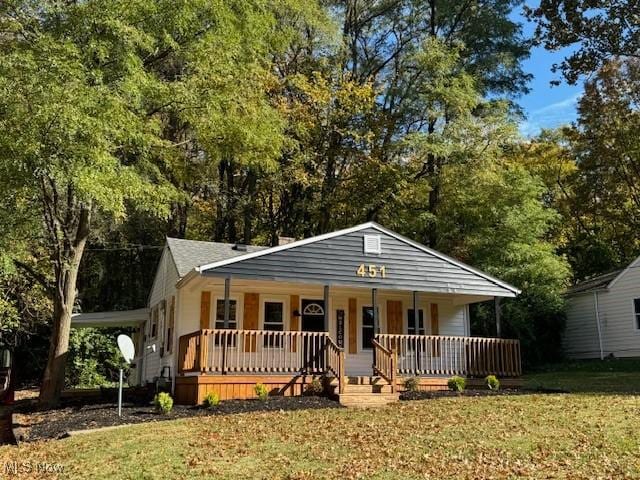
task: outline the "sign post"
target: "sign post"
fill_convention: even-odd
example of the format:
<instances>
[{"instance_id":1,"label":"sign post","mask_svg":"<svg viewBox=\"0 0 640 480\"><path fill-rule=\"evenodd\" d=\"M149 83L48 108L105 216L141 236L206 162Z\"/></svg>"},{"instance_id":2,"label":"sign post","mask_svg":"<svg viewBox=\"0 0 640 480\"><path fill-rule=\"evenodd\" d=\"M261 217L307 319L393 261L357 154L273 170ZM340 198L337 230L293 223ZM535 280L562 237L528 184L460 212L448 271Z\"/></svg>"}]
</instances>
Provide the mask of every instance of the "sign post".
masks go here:
<instances>
[{"instance_id":1,"label":"sign post","mask_svg":"<svg viewBox=\"0 0 640 480\"><path fill-rule=\"evenodd\" d=\"M135 355L135 349L134 344L132 340L129 336L121 334L117 338L118 346L127 364L130 364L133 359ZM121 368L119 372L119 381L118 404L118 416L122 416L122 404L123 382L123 369Z\"/></svg>"}]
</instances>

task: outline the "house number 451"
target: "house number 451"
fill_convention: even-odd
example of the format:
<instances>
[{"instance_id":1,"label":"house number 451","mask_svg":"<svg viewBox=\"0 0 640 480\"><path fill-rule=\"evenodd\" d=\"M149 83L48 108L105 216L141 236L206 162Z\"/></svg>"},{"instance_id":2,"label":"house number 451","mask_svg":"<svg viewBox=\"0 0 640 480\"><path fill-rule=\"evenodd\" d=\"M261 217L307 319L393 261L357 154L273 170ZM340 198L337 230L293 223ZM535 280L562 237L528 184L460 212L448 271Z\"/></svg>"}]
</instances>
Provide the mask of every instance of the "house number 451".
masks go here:
<instances>
[{"instance_id":1,"label":"house number 451","mask_svg":"<svg viewBox=\"0 0 640 480\"><path fill-rule=\"evenodd\" d=\"M368 264L370 265L361 264L358 268L356 272L358 276L363 277L367 276L373 278L379 275L383 278L386 278L386 267L383 265Z\"/></svg>"}]
</instances>

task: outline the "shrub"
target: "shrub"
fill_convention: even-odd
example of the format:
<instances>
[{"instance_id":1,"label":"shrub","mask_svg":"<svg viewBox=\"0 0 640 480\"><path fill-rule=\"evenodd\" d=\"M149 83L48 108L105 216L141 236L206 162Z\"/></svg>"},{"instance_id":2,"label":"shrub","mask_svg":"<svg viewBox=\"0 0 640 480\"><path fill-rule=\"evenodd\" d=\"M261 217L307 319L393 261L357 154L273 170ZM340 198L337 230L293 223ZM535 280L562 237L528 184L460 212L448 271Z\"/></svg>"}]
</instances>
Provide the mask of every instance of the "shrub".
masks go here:
<instances>
[{"instance_id":1,"label":"shrub","mask_svg":"<svg viewBox=\"0 0 640 480\"><path fill-rule=\"evenodd\" d=\"M485 379L486 384L489 389L492 390L499 390L500 386L500 382L496 376L494 375L488 375Z\"/></svg>"},{"instance_id":2,"label":"shrub","mask_svg":"<svg viewBox=\"0 0 640 480\"><path fill-rule=\"evenodd\" d=\"M463 378L458 376L454 376L449 379L447 383L449 389L456 392L463 392L466 386L466 380Z\"/></svg>"},{"instance_id":3,"label":"shrub","mask_svg":"<svg viewBox=\"0 0 640 480\"><path fill-rule=\"evenodd\" d=\"M419 388L419 379L416 377L409 377L405 379L404 383L404 387L406 391L411 392L417 392Z\"/></svg>"},{"instance_id":4,"label":"shrub","mask_svg":"<svg viewBox=\"0 0 640 480\"><path fill-rule=\"evenodd\" d=\"M266 386L260 383L257 383L254 388L255 393L259 400L264 401L268 400L268 394L269 394L268 390Z\"/></svg>"},{"instance_id":5,"label":"shrub","mask_svg":"<svg viewBox=\"0 0 640 480\"><path fill-rule=\"evenodd\" d=\"M213 408L219 405L220 401L219 395L215 393L211 392L204 397L203 404L206 408Z\"/></svg>"},{"instance_id":6,"label":"shrub","mask_svg":"<svg viewBox=\"0 0 640 480\"><path fill-rule=\"evenodd\" d=\"M316 377L317 378L313 378L311 382L306 386L306 392L308 395L312 395L317 396L322 395L324 392L324 387L320 379Z\"/></svg>"},{"instance_id":7,"label":"shrub","mask_svg":"<svg viewBox=\"0 0 640 480\"><path fill-rule=\"evenodd\" d=\"M171 412L173 405L173 400L169 393L164 392L160 392L155 396L153 401L155 406L156 410L165 415Z\"/></svg>"}]
</instances>

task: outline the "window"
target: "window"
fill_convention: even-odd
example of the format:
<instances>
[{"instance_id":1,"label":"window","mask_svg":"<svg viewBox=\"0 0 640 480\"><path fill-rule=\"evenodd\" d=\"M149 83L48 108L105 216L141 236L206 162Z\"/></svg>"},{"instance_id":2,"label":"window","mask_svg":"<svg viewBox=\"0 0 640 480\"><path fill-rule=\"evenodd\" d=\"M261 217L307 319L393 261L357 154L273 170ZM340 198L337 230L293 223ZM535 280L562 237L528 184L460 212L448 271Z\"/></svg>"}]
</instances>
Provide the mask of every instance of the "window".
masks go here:
<instances>
[{"instance_id":1,"label":"window","mask_svg":"<svg viewBox=\"0 0 640 480\"><path fill-rule=\"evenodd\" d=\"M168 326L166 336L166 349L168 353L172 353L173 345L173 334L175 323L175 297L172 297L170 305Z\"/></svg>"},{"instance_id":2,"label":"window","mask_svg":"<svg viewBox=\"0 0 640 480\"><path fill-rule=\"evenodd\" d=\"M224 319L225 303L224 299L217 299L216 306L215 329L224 329ZM237 318L236 314L237 310L237 301L230 298L229 303L229 318L228 329L237 329Z\"/></svg>"},{"instance_id":3,"label":"window","mask_svg":"<svg viewBox=\"0 0 640 480\"><path fill-rule=\"evenodd\" d=\"M408 329L407 331L409 335L425 335L424 322L424 311L421 309L418 310L418 331L416 334L415 328L414 313L414 309L408 309Z\"/></svg>"},{"instance_id":4,"label":"window","mask_svg":"<svg viewBox=\"0 0 640 480\"><path fill-rule=\"evenodd\" d=\"M364 238L364 254L381 254L381 237L378 235L364 235L363 240Z\"/></svg>"},{"instance_id":5,"label":"window","mask_svg":"<svg viewBox=\"0 0 640 480\"><path fill-rule=\"evenodd\" d=\"M150 337L154 339L157 335L158 328L159 310L159 306L155 306L152 310L152 315L151 326Z\"/></svg>"},{"instance_id":6,"label":"window","mask_svg":"<svg viewBox=\"0 0 640 480\"><path fill-rule=\"evenodd\" d=\"M636 329L640 329L640 298L636 298L633 302L634 302L635 325Z\"/></svg>"},{"instance_id":7,"label":"window","mask_svg":"<svg viewBox=\"0 0 640 480\"><path fill-rule=\"evenodd\" d=\"M264 330L269 331L284 331L284 304L281 302L264 302ZM282 336L275 336L265 335L264 346L267 347L281 348L282 344Z\"/></svg>"},{"instance_id":8,"label":"window","mask_svg":"<svg viewBox=\"0 0 640 480\"><path fill-rule=\"evenodd\" d=\"M374 314L373 307L369 306L362 307L362 349L372 349L372 342L375 336L374 325Z\"/></svg>"}]
</instances>

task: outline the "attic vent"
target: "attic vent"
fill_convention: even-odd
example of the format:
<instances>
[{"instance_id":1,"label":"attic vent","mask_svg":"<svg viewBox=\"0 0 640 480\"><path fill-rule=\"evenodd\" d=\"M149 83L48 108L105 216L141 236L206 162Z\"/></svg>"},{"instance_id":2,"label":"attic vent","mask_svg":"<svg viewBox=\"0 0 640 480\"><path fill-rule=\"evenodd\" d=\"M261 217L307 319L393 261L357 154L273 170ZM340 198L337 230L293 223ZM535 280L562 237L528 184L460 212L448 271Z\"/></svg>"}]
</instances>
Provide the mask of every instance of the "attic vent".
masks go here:
<instances>
[{"instance_id":1,"label":"attic vent","mask_svg":"<svg viewBox=\"0 0 640 480\"><path fill-rule=\"evenodd\" d=\"M234 250L242 252L247 252L247 245L245 244L236 243L232 248Z\"/></svg>"},{"instance_id":2,"label":"attic vent","mask_svg":"<svg viewBox=\"0 0 640 480\"><path fill-rule=\"evenodd\" d=\"M364 254L381 254L381 237L378 235L364 235Z\"/></svg>"}]
</instances>

